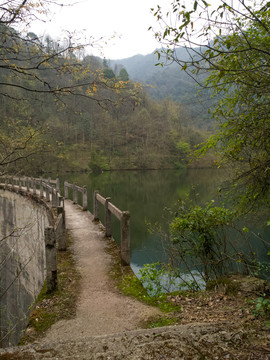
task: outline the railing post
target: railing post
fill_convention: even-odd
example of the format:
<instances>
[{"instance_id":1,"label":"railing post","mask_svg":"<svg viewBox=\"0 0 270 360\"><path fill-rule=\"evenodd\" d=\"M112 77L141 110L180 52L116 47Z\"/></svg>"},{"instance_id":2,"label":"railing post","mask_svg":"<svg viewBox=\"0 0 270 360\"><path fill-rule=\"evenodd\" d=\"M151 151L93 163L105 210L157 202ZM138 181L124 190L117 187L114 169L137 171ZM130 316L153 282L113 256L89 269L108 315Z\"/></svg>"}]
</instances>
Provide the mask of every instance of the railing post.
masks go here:
<instances>
[{"instance_id":1,"label":"railing post","mask_svg":"<svg viewBox=\"0 0 270 360\"><path fill-rule=\"evenodd\" d=\"M122 213L121 222L121 264L124 266L130 265L130 214L127 210Z\"/></svg>"},{"instance_id":2,"label":"railing post","mask_svg":"<svg viewBox=\"0 0 270 360\"><path fill-rule=\"evenodd\" d=\"M46 201L49 202L50 200L50 191L49 186L50 185L46 184Z\"/></svg>"},{"instance_id":3,"label":"railing post","mask_svg":"<svg viewBox=\"0 0 270 360\"><path fill-rule=\"evenodd\" d=\"M27 192L29 192L30 186L30 180L27 176L26 181L26 188Z\"/></svg>"},{"instance_id":4,"label":"railing post","mask_svg":"<svg viewBox=\"0 0 270 360\"><path fill-rule=\"evenodd\" d=\"M60 194L56 189L56 207L57 207L61 206L60 201Z\"/></svg>"},{"instance_id":5,"label":"railing post","mask_svg":"<svg viewBox=\"0 0 270 360\"><path fill-rule=\"evenodd\" d=\"M78 203L77 190L77 186L76 188L77 185L75 184L77 183L73 184L73 203L76 204Z\"/></svg>"},{"instance_id":6,"label":"railing post","mask_svg":"<svg viewBox=\"0 0 270 360\"><path fill-rule=\"evenodd\" d=\"M11 181L11 185L13 191L14 189L14 181L15 181L12 176Z\"/></svg>"},{"instance_id":7,"label":"railing post","mask_svg":"<svg viewBox=\"0 0 270 360\"><path fill-rule=\"evenodd\" d=\"M83 210L87 210L87 189L85 185L83 187L82 199L83 205Z\"/></svg>"},{"instance_id":8,"label":"railing post","mask_svg":"<svg viewBox=\"0 0 270 360\"><path fill-rule=\"evenodd\" d=\"M65 212L64 203L62 207L61 205L57 207L57 214L62 214L63 216L63 226L64 230L66 228L65 223L66 225L65 218Z\"/></svg>"},{"instance_id":9,"label":"railing post","mask_svg":"<svg viewBox=\"0 0 270 360\"><path fill-rule=\"evenodd\" d=\"M57 212L58 216L61 215L62 215L61 229L59 230L58 228L58 234L57 238L58 248L59 251L65 251L67 248L66 236L65 231L65 212L64 207L60 206L57 207ZM60 231L60 235L59 233Z\"/></svg>"},{"instance_id":10,"label":"railing post","mask_svg":"<svg viewBox=\"0 0 270 360\"><path fill-rule=\"evenodd\" d=\"M112 198L106 198L105 205L105 233L106 237L111 237L111 213L109 209L108 208L108 204L111 199Z\"/></svg>"},{"instance_id":11,"label":"railing post","mask_svg":"<svg viewBox=\"0 0 270 360\"><path fill-rule=\"evenodd\" d=\"M60 195L56 189L56 195L55 193L56 197L55 202L56 203L56 207L59 207L60 206L60 202L59 197Z\"/></svg>"},{"instance_id":12,"label":"railing post","mask_svg":"<svg viewBox=\"0 0 270 360\"><path fill-rule=\"evenodd\" d=\"M21 181L21 179L19 176L19 183L18 186L20 192L22 187Z\"/></svg>"},{"instance_id":13,"label":"railing post","mask_svg":"<svg viewBox=\"0 0 270 360\"><path fill-rule=\"evenodd\" d=\"M36 194L36 179L33 179L32 185L33 183L32 187L33 185L33 194Z\"/></svg>"},{"instance_id":14,"label":"railing post","mask_svg":"<svg viewBox=\"0 0 270 360\"><path fill-rule=\"evenodd\" d=\"M97 194L99 194L99 192L100 191L96 190L94 191L93 206L94 221L98 221L99 219L98 202L97 198Z\"/></svg>"},{"instance_id":15,"label":"railing post","mask_svg":"<svg viewBox=\"0 0 270 360\"><path fill-rule=\"evenodd\" d=\"M56 178L56 189L59 193L60 191L60 183L59 178Z\"/></svg>"},{"instance_id":16,"label":"railing post","mask_svg":"<svg viewBox=\"0 0 270 360\"><path fill-rule=\"evenodd\" d=\"M57 195L56 188L55 190L52 186L51 188L52 194L52 207L55 207L53 208L57 207Z\"/></svg>"},{"instance_id":17,"label":"railing post","mask_svg":"<svg viewBox=\"0 0 270 360\"><path fill-rule=\"evenodd\" d=\"M50 227L45 228L45 238L46 260L46 267L47 275L46 273L47 283L47 293L49 293L57 289L57 264L56 243L56 239L54 229L51 225Z\"/></svg>"},{"instance_id":18,"label":"railing post","mask_svg":"<svg viewBox=\"0 0 270 360\"><path fill-rule=\"evenodd\" d=\"M43 198L44 197L43 190L43 180L41 177L40 182L40 198Z\"/></svg>"},{"instance_id":19,"label":"railing post","mask_svg":"<svg viewBox=\"0 0 270 360\"><path fill-rule=\"evenodd\" d=\"M64 207L64 199L62 196L61 197L59 193L58 199L59 201L58 202L58 206L65 208Z\"/></svg>"},{"instance_id":20,"label":"railing post","mask_svg":"<svg viewBox=\"0 0 270 360\"><path fill-rule=\"evenodd\" d=\"M67 200L68 198L68 184L65 180L64 182L64 196Z\"/></svg>"}]
</instances>

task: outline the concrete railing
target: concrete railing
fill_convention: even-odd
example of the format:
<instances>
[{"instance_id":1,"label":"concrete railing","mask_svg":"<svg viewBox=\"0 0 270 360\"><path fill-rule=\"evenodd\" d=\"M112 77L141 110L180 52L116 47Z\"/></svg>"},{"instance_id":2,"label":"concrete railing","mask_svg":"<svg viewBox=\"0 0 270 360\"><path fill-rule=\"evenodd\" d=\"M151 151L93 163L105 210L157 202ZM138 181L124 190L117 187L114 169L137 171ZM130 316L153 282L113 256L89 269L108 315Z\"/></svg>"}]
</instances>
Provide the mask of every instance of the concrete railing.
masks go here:
<instances>
[{"instance_id":1,"label":"concrete railing","mask_svg":"<svg viewBox=\"0 0 270 360\"><path fill-rule=\"evenodd\" d=\"M57 207L57 217L54 222L54 225L49 227L45 228L45 244L46 266L47 293L49 293L57 289L57 282L58 284L57 275L57 250L61 251L65 251L67 247L66 237L65 232L65 214L64 207Z\"/></svg>"},{"instance_id":2,"label":"concrete railing","mask_svg":"<svg viewBox=\"0 0 270 360\"><path fill-rule=\"evenodd\" d=\"M78 192L81 192L82 194L82 206L83 210L87 210L87 190L86 186L81 187L76 185L77 184L72 184L65 181L64 184L64 196L67 200L69 197L69 189L72 189L72 194L73 202L74 204L78 204Z\"/></svg>"},{"instance_id":3,"label":"concrete railing","mask_svg":"<svg viewBox=\"0 0 270 360\"><path fill-rule=\"evenodd\" d=\"M4 184L5 189L11 188L12 190L25 191L30 192L34 195L38 195L41 199L45 198L48 202L52 201L52 207L57 207L63 205L63 198L60 194L59 179L53 180L49 178L47 180L42 178L18 177L11 177L5 176L7 177L0 177L0 181Z\"/></svg>"},{"instance_id":4,"label":"concrete railing","mask_svg":"<svg viewBox=\"0 0 270 360\"><path fill-rule=\"evenodd\" d=\"M121 242L120 246L121 258L121 263L123 266L130 265L130 213L127 211L121 211L114 205L109 201L112 199L102 197L97 190L94 193L94 220L99 220L99 212L98 203L101 203L105 208L105 231L106 237L111 237L112 233L111 232L111 213L120 221L121 233Z\"/></svg>"},{"instance_id":5,"label":"concrete railing","mask_svg":"<svg viewBox=\"0 0 270 360\"><path fill-rule=\"evenodd\" d=\"M60 193L59 179L53 180L49 179L22 177L0 177L0 184L3 189L33 195L33 198L40 198L45 204L51 202L52 208L57 208L57 215L53 212L51 212L51 226L47 227L44 232L45 242L46 270L47 292L51 292L57 289L57 250L66 250L67 246L65 232L65 219L64 200Z\"/></svg>"}]
</instances>

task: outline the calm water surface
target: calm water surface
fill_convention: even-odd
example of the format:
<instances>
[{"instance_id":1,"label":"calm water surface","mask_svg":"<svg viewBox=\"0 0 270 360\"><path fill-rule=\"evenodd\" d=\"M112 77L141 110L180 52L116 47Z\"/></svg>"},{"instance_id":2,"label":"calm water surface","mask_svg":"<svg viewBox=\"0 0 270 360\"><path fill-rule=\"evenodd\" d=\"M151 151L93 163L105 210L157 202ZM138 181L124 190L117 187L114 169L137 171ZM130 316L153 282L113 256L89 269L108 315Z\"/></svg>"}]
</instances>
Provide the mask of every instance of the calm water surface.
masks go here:
<instances>
[{"instance_id":1,"label":"calm water surface","mask_svg":"<svg viewBox=\"0 0 270 360\"><path fill-rule=\"evenodd\" d=\"M64 180L76 183L81 186L86 185L88 190L89 206L90 211L93 211L93 195L94 190L98 190L103 197L110 197L113 204L123 211L128 210L131 214L131 265L135 272L145 264L164 260L166 256L164 251L163 244L160 237L155 234L150 234L145 223L159 223L165 226L168 215L164 208L169 208L174 209L178 200L183 199L188 195L192 197L196 197L198 202L208 201L217 198L217 189L224 181L226 172L215 169L188 169L186 170L123 171L107 172L98 175L92 174L70 174L60 178L62 184ZM269 239L269 230L257 219L252 225L252 230L257 234L265 238L265 240ZM267 252L255 236L252 241L257 246L256 251L260 253L264 260L267 260ZM113 229L113 236L119 244L120 230L119 222L116 218L112 223Z\"/></svg>"}]
</instances>

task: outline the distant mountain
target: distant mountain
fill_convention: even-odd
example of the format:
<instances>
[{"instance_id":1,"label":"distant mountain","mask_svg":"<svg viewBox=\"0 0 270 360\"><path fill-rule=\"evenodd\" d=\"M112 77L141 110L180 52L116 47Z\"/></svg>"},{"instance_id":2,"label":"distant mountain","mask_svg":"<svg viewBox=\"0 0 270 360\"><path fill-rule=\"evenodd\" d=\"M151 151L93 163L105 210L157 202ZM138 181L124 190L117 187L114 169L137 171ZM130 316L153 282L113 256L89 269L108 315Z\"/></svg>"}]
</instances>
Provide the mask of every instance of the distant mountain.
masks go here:
<instances>
[{"instance_id":1,"label":"distant mountain","mask_svg":"<svg viewBox=\"0 0 270 360\"><path fill-rule=\"evenodd\" d=\"M121 65L125 67L133 81L141 81L146 79L150 77L155 74L162 72L164 68L160 66L155 66L158 62L157 54L153 53L146 55L136 55L132 57L123 59L115 60L110 60L110 64L113 69L115 65ZM187 59L187 54L185 49L180 49L177 51L177 55L182 58ZM175 63L169 66L173 67L175 72L177 67L180 72L180 68Z\"/></svg>"},{"instance_id":2,"label":"distant mountain","mask_svg":"<svg viewBox=\"0 0 270 360\"><path fill-rule=\"evenodd\" d=\"M195 121L199 127L206 128L211 127L212 122L209 118L208 110L212 105L213 103L207 90L204 90L198 95L199 86L185 71L181 71L180 66L174 62L164 66L156 65L158 61L157 54L153 53L146 55L138 55L128 58L116 60L110 60L109 64L116 74L123 66L127 71L131 80L145 83L154 86L145 89L152 98L157 100L166 98L170 98L175 101L180 102L188 108L191 116ZM188 55L185 49L179 48L177 51L177 57L187 61Z\"/></svg>"},{"instance_id":3,"label":"distant mountain","mask_svg":"<svg viewBox=\"0 0 270 360\"><path fill-rule=\"evenodd\" d=\"M155 64L156 62L156 56L153 52L152 54L144 55L136 55L132 57L124 59L116 60L110 60L109 64L113 70L115 66L119 65L125 67L130 76L131 80L136 81L140 81L146 78L151 73L156 70Z\"/></svg>"}]
</instances>

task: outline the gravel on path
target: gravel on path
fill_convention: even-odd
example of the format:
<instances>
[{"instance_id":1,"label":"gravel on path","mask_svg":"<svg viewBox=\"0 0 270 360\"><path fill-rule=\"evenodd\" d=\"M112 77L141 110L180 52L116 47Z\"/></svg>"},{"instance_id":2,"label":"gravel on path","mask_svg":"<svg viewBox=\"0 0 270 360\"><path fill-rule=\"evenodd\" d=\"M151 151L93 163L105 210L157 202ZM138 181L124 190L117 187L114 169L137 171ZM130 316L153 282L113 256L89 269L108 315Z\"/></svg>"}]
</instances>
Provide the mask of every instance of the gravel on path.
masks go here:
<instances>
[{"instance_id":1,"label":"gravel on path","mask_svg":"<svg viewBox=\"0 0 270 360\"><path fill-rule=\"evenodd\" d=\"M73 340L86 336L112 334L131 330L138 329L141 323L146 322L149 317L160 314L158 309L143 304L135 299L122 295L115 287L112 280L109 275L112 264L112 258L106 251L107 240L104 237L104 232L101 230L100 225L93 222L93 215L87 211L82 211L81 207L73 204L70 200L65 200L66 226L73 240L73 250L76 263L81 275L81 281L79 298L77 306L76 318L68 320L62 320L54 324L48 331L42 342L61 340Z\"/></svg>"}]
</instances>

